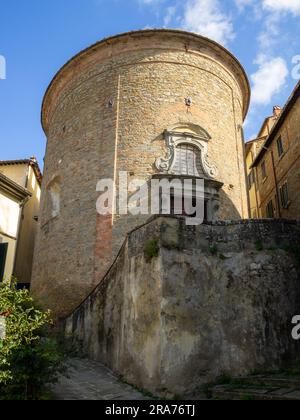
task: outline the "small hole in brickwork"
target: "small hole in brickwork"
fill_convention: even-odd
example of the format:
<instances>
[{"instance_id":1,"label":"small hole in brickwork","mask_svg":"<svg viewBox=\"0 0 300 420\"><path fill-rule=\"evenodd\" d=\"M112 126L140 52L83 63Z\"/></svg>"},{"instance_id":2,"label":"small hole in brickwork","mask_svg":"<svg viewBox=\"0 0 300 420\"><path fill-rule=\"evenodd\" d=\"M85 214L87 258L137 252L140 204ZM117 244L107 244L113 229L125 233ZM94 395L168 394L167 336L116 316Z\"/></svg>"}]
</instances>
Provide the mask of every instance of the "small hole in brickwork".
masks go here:
<instances>
[{"instance_id":1,"label":"small hole in brickwork","mask_svg":"<svg viewBox=\"0 0 300 420\"><path fill-rule=\"evenodd\" d=\"M186 98L185 101L186 106L190 107L191 105L192 107L192 99L190 98Z\"/></svg>"}]
</instances>

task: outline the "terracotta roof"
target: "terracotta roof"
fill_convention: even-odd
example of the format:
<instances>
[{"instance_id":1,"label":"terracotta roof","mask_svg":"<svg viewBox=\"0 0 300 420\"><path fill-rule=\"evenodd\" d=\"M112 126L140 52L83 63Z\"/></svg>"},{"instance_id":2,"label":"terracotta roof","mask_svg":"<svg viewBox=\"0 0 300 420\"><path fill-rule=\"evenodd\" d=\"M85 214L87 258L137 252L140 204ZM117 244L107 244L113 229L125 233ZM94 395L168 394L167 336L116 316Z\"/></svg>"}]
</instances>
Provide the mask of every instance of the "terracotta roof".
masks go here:
<instances>
[{"instance_id":1,"label":"terracotta roof","mask_svg":"<svg viewBox=\"0 0 300 420\"><path fill-rule=\"evenodd\" d=\"M33 169L35 173L37 180L38 180L40 184L42 180L42 173L40 169L39 165L35 157L31 157L30 159L10 160L0 160L0 166L19 165L30 165Z\"/></svg>"},{"instance_id":2,"label":"terracotta roof","mask_svg":"<svg viewBox=\"0 0 300 420\"><path fill-rule=\"evenodd\" d=\"M268 148L278 133L286 118L293 107L297 100L300 96L300 81L299 81L296 86L283 109L281 114L277 121L274 125L262 148L254 161L252 167L257 166L267 151Z\"/></svg>"}]
</instances>

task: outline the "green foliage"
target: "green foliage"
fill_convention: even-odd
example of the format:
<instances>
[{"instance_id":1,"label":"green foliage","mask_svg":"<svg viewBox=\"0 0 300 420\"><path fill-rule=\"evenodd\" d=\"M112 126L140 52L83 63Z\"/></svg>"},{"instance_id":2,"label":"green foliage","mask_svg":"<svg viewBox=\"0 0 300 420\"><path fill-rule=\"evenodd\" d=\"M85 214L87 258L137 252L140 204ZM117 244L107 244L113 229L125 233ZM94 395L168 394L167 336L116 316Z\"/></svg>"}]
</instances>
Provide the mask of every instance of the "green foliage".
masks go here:
<instances>
[{"instance_id":1,"label":"green foliage","mask_svg":"<svg viewBox=\"0 0 300 420\"><path fill-rule=\"evenodd\" d=\"M220 376L219 376L216 381L217 385L228 385L232 383L233 382L233 378L228 374L224 374Z\"/></svg>"},{"instance_id":2,"label":"green foliage","mask_svg":"<svg viewBox=\"0 0 300 420\"><path fill-rule=\"evenodd\" d=\"M246 395L242 396L241 400L246 401L251 401L255 400L254 396L250 395Z\"/></svg>"},{"instance_id":3,"label":"green foliage","mask_svg":"<svg viewBox=\"0 0 300 420\"><path fill-rule=\"evenodd\" d=\"M152 259L158 257L159 253L159 243L158 239L154 238L154 239L149 240L146 244L144 248L144 254L147 262L151 262Z\"/></svg>"},{"instance_id":4,"label":"green foliage","mask_svg":"<svg viewBox=\"0 0 300 420\"><path fill-rule=\"evenodd\" d=\"M207 383L200 386L199 389L208 399L212 399L213 397L213 390L215 386L226 385L231 385L233 381L233 379L230 375L226 374L223 374L216 379L216 382Z\"/></svg>"},{"instance_id":5,"label":"green foliage","mask_svg":"<svg viewBox=\"0 0 300 420\"><path fill-rule=\"evenodd\" d=\"M257 240L255 243L255 247L256 251L258 251L259 252L264 250L264 248L263 244L261 240Z\"/></svg>"},{"instance_id":6,"label":"green foliage","mask_svg":"<svg viewBox=\"0 0 300 420\"><path fill-rule=\"evenodd\" d=\"M216 254L217 256L218 251L218 247L215 245L211 245L213 246L210 246L209 250L211 254L215 256Z\"/></svg>"},{"instance_id":7,"label":"green foliage","mask_svg":"<svg viewBox=\"0 0 300 420\"><path fill-rule=\"evenodd\" d=\"M140 388L129 382L124 379L125 378L121 376L120 375L119 380L120 383L128 385L133 388L140 393L145 397L149 398L153 400L157 400L160 399L160 398L156 396L149 391L143 388Z\"/></svg>"},{"instance_id":8,"label":"green foliage","mask_svg":"<svg viewBox=\"0 0 300 420\"><path fill-rule=\"evenodd\" d=\"M198 388L200 392L201 392L205 395L207 399L212 399L213 395L213 387L216 385L212 383L207 383L202 385Z\"/></svg>"},{"instance_id":9,"label":"green foliage","mask_svg":"<svg viewBox=\"0 0 300 420\"><path fill-rule=\"evenodd\" d=\"M63 369L63 356L59 350L55 341L47 337L51 323L50 314L37 309L29 292L25 290L17 291L14 282L11 285L2 283L0 286L0 315L5 316L6 324L6 334L5 339L0 339L0 400L33 400L42 398L46 385L55 382L57 376Z\"/></svg>"},{"instance_id":10,"label":"green foliage","mask_svg":"<svg viewBox=\"0 0 300 420\"><path fill-rule=\"evenodd\" d=\"M296 363L284 365L278 368L262 369L256 369L251 372L251 376L255 378L255 376L281 376L292 377L296 378L300 377L300 362L296 362Z\"/></svg>"},{"instance_id":11,"label":"green foliage","mask_svg":"<svg viewBox=\"0 0 300 420\"><path fill-rule=\"evenodd\" d=\"M184 397L182 395L178 394L174 394L172 398L172 400L183 401L184 399Z\"/></svg>"},{"instance_id":12,"label":"green foliage","mask_svg":"<svg viewBox=\"0 0 300 420\"><path fill-rule=\"evenodd\" d=\"M296 259L299 265L300 265L300 247L298 246L291 246L286 248L286 251L292 254Z\"/></svg>"}]
</instances>

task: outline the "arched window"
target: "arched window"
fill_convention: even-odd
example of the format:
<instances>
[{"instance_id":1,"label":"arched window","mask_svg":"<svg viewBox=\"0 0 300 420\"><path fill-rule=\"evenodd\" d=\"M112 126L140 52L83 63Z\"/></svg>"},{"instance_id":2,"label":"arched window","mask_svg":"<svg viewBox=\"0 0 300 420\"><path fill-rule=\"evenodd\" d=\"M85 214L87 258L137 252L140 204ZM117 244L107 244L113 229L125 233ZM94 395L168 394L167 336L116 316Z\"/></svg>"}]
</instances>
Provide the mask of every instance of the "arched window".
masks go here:
<instances>
[{"instance_id":1,"label":"arched window","mask_svg":"<svg viewBox=\"0 0 300 420\"><path fill-rule=\"evenodd\" d=\"M204 174L201 162L201 151L196 147L190 144L179 144L175 150L175 155L173 164L171 170L171 172L177 175L185 175L199 177L204 177Z\"/></svg>"}]
</instances>

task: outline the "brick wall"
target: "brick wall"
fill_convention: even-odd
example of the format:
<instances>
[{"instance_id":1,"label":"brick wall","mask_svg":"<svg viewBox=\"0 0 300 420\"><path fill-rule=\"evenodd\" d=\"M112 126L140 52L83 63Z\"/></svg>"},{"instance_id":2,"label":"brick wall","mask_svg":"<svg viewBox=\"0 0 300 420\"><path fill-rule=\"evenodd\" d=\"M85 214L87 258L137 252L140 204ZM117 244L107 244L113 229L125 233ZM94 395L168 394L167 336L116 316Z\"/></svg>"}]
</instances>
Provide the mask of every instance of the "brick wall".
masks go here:
<instances>
[{"instance_id":1,"label":"brick wall","mask_svg":"<svg viewBox=\"0 0 300 420\"><path fill-rule=\"evenodd\" d=\"M37 241L32 286L33 292L44 305L51 308L57 316L65 315L75 308L102 278L118 251L128 231L144 221L145 217L119 216L102 218L96 214L96 183L103 178L117 179L118 171L131 171L132 177L147 180L157 172L154 165L155 159L167 153L162 133L169 127L179 123L200 125L213 137L209 144L209 161L218 167L218 180L225 184L221 193L221 207L219 215L220 219L238 219L248 216L245 181L244 150L241 127L248 108L249 98L249 86L242 68L233 56L217 44L202 37L178 31L160 30L130 33L101 42L78 55L61 70L48 89L43 106L43 124L48 138L43 186L40 229ZM49 197L47 187L56 176L61 180L61 215L48 221L47 204ZM188 108L185 102L186 97L192 97L193 105Z\"/></svg>"},{"instance_id":2,"label":"brick wall","mask_svg":"<svg viewBox=\"0 0 300 420\"><path fill-rule=\"evenodd\" d=\"M291 219L299 219L300 215L300 134L299 130L300 112L300 99L298 99L287 116L280 130L269 147L269 150L256 167L260 217L267 217L266 207L272 199L274 210L274 216L279 218L279 213L276 198L277 193L271 151L273 151L275 171L279 189L286 181L288 186L290 205L284 209L280 203L280 217ZM281 136L283 142L284 154L279 158L277 146L277 139ZM261 165L265 161L267 177L263 179Z\"/></svg>"}]
</instances>

